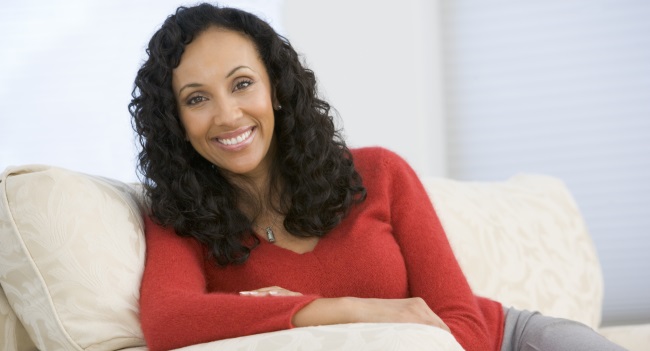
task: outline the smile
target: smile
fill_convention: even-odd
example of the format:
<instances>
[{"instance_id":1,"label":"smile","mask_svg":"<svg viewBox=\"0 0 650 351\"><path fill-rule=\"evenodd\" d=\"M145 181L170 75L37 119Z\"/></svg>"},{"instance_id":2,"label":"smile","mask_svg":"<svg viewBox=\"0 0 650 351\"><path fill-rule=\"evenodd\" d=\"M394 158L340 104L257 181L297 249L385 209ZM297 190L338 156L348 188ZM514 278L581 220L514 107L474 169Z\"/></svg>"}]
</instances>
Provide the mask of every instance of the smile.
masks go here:
<instances>
[{"instance_id":1,"label":"smile","mask_svg":"<svg viewBox=\"0 0 650 351\"><path fill-rule=\"evenodd\" d=\"M243 133L237 136L229 138L216 138L217 142L224 145L231 146L235 146L239 144L243 143L249 139L252 134L253 130L253 128L249 129Z\"/></svg>"}]
</instances>

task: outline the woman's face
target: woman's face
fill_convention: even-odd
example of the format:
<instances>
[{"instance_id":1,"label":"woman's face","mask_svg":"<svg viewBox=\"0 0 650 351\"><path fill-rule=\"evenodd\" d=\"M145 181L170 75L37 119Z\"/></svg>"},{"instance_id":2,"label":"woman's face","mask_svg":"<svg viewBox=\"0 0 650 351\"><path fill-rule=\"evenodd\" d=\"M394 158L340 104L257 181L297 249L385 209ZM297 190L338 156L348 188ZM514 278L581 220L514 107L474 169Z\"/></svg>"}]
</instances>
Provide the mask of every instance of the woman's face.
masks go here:
<instances>
[{"instance_id":1,"label":"woman's face","mask_svg":"<svg viewBox=\"0 0 650 351\"><path fill-rule=\"evenodd\" d=\"M194 39L185 49L178 67L173 70L172 86L179 108L180 119L186 131L186 137L196 151L206 159L221 169L235 174L251 176L255 178L264 177L268 174L273 155L270 151L274 133L274 116L272 90L267 72L252 41L240 33L214 27L207 30Z\"/></svg>"}]
</instances>

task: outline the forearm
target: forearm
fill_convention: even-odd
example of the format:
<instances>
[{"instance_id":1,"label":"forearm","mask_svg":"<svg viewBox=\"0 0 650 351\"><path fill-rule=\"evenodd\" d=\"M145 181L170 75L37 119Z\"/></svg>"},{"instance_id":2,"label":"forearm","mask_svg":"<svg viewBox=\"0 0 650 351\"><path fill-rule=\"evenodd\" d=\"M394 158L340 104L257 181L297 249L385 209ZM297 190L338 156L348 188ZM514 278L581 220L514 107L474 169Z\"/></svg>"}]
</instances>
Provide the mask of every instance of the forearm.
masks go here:
<instances>
[{"instance_id":1,"label":"forearm","mask_svg":"<svg viewBox=\"0 0 650 351\"><path fill-rule=\"evenodd\" d=\"M293 326L297 327L301 327L321 325L342 324L355 322L351 307L352 303L351 298L343 297L341 298L320 298L313 301L305 306L295 313L292 319Z\"/></svg>"},{"instance_id":2,"label":"forearm","mask_svg":"<svg viewBox=\"0 0 650 351\"><path fill-rule=\"evenodd\" d=\"M394 299L383 299L344 297L342 298L320 298L313 301L303 307L293 316L292 323L295 327L351 323L416 323L434 326L449 331L447 326L426 304L421 298Z\"/></svg>"}]
</instances>

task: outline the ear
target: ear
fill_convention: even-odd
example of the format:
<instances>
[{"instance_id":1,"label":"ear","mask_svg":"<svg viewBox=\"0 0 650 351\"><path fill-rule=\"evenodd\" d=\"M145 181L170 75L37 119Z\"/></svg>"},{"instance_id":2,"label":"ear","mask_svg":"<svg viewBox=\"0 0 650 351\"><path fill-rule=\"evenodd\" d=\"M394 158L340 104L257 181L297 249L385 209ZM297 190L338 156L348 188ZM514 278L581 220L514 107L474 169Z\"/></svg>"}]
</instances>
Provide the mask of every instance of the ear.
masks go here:
<instances>
[{"instance_id":1,"label":"ear","mask_svg":"<svg viewBox=\"0 0 650 351\"><path fill-rule=\"evenodd\" d=\"M272 101L273 110L277 111L281 109L282 109L282 107L277 98L276 91L276 90L277 89L273 88L271 97Z\"/></svg>"}]
</instances>

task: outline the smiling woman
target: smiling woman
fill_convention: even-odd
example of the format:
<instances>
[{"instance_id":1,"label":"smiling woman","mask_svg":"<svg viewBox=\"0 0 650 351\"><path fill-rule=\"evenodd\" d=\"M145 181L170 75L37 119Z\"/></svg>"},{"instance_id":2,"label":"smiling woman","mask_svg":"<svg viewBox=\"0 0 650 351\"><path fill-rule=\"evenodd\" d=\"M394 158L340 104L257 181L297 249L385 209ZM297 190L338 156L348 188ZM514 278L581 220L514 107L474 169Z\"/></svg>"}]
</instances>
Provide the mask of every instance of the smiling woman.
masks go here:
<instances>
[{"instance_id":1,"label":"smiling woman","mask_svg":"<svg viewBox=\"0 0 650 351\"><path fill-rule=\"evenodd\" d=\"M161 224L174 227L180 234L196 237L207 246L214 259L221 264L244 262L264 232L258 233L252 228L272 228L277 245L289 247L296 251L305 251L315 246L317 239L338 224L351 205L363 196L364 190L352 163L350 153L334 127L328 104L317 97L313 72L302 67L294 49L266 23L246 12L204 4L190 9L180 8L151 39L148 59L138 73L130 110L142 147L139 162L154 218Z\"/></svg>"},{"instance_id":2,"label":"smiling woman","mask_svg":"<svg viewBox=\"0 0 650 351\"><path fill-rule=\"evenodd\" d=\"M318 97L314 72L304 67L292 46L265 22L248 12L204 4L175 11L154 35L147 50L149 56L136 77L130 109L142 149L138 160L151 213L146 222L146 260L140 295L140 317L144 335L150 350L171 349L215 340L305 326L363 322L368 323L401 322L431 325L451 333L466 350L514 351L531 342L540 350L620 350L580 323L544 317L538 314L504 308L499 302L474 296L455 258L441 224L421 182L409 165L396 154L381 148L349 149L335 128L328 103Z\"/></svg>"}]
</instances>

